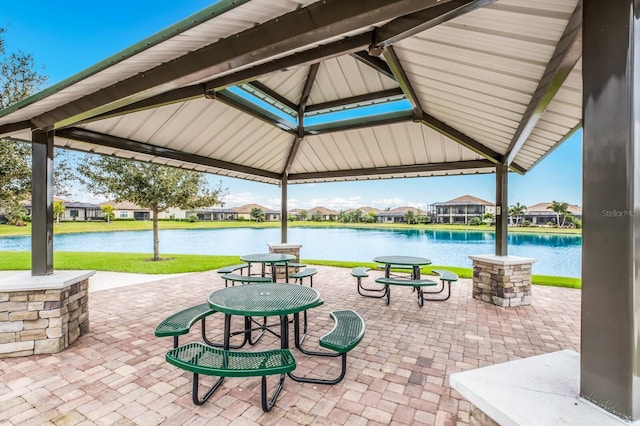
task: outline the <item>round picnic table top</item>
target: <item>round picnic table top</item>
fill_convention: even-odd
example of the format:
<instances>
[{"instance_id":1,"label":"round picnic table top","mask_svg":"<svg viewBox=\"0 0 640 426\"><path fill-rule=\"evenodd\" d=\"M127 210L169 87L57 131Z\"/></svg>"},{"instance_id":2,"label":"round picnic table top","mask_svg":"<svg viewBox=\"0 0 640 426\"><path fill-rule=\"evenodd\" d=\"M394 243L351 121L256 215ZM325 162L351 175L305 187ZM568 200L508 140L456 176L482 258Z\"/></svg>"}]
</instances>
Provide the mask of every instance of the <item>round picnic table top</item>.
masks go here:
<instances>
[{"instance_id":1,"label":"round picnic table top","mask_svg":"<svg viewBox=\"0 0 640 426\"><path fill-rule=\"evenodd\" d=\"M373 259L374 262L387 264L398 265L416 266L427 265L431 264L431 260L426 258L421 257L407 256L399 256L396 255L392 256L378 256Z\"/></svg>"},{"instance_id":2,"label":"round picnic table top","mask_svg":"<svg viewBox=\"0 0 640 426\"><path fill-rule=\"evenodd\" d=\"M278 316L301 312L320 305L324 303L316 289L295 284L277 283L258 283L224 288L210 294L208 298L209 307L225 314L248 316Z\"/></svg>"},{"instance_id":3,"label":"round picnic table top","mask_svg":"<svg viewBox=\"0 0 640 426\"><path fill-rule=\"evenodd\" d=\"M283 253L258 253L256 254L252 254L241 256L240 259L244 262L266 263L285 262L291 261L296 259L295 255Z\"/></svg>"}]
</instances>

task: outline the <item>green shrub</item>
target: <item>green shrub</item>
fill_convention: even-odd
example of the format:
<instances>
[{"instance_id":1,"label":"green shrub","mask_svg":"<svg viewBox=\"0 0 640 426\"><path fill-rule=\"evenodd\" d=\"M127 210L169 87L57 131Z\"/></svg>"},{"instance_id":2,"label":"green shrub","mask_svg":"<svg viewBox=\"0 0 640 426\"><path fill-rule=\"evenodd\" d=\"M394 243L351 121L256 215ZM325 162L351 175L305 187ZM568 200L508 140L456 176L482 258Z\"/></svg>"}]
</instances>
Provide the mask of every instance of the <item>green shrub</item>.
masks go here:
<instances>
[{"instance_id":1,"label":"green shrub","mask_svg":"<svg viewBox=\"0 0 640 426\"><path fill-rule=\"evenodd\" d=\"M524 220L523 225L523 226L527 227L531 226L531 222L528 220Z\"/></svg>"},{"instance_id":2,"label":"green shrub","mask_svg":"<svg viewBox=\"0 0 640 426\"><path fill-rule=\"evenodd\" d=\"M197 222L198 222L199 219L197 215L196 214L192 214L187 217L187 221L192 223Z\"/></svg>"},{"instance_id":3,"label":"green shrub","mask_svg":"<svg viewBox=\"0 0 640 426\"><path fill-rule=\"evenodd\" d=\"M470 219L469 224L469 225L473 226L477 226L482 224L483 223L480 217L474 217Z\"/></svg>"}]
</instances>

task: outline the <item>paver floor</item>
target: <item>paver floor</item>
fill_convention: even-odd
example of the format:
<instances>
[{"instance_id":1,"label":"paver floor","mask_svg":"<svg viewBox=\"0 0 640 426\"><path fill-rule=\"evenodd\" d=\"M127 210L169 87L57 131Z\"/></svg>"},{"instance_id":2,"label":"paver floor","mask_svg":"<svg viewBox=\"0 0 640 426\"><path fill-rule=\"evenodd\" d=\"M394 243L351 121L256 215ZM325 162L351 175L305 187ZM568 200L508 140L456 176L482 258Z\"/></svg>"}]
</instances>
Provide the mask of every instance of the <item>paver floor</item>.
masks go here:
<instances>
[{"instance_id":1,"label":"paver floor","mask_svg":"<svg viewBox=\"0 0 640 426\"><path fill-rule=\"evenodd\" d=\"M382 299L363 298L357 294L355 280L345 268L319 267L313 283L325 301L324 305L309 311L310 332L305 345L309 348L317 347L317 339L331 329L330 310L354 309L366 320L365 339L348 355L348 373L341 383L331 386L303 384L287 380L276 405L270 413L263 413L260 407L260 378L229 378L206 404L196 407L191 400L192 375L164 362L164 353L172 347L172 338L154 338L155 326L168 315L186 307L205 302L209 293L224 286L223 280L213 271L90 293L90 332L60 354L0 359L0 424L21 425L57 424L144 425L301 425L464 425L468 423L470 406L460 395L449 387L448 376L456 372L564 349L579 350L580 316L580 290L534 286L532 306L504 309L471 299L471 280L461 280L454 285L451 300L444 302L427 302L420 308L410 288L392 288L391 304L387 307ZM340 358L322 358L306 356L294 350L298 364L296 375L338 375ZM216 314L208 318L207 327L212 338L221 336L223 316ZM278 348L279 340L267 334L254 349ZM199 340L198 324L180 343ZM372 272L366 283L372 285L377 272ZM203 377L204 385L212 378ZM270 387L277 380L271 376Z\"/></svg>"}]
</instances>

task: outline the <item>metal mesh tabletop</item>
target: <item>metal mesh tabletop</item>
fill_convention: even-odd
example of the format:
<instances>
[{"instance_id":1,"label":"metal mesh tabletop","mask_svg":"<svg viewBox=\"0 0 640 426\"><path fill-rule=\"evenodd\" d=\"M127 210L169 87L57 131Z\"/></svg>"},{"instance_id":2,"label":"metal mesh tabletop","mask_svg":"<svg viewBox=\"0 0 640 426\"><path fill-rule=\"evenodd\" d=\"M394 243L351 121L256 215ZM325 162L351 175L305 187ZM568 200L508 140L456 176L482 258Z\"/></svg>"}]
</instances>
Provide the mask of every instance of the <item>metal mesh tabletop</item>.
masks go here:
<instances>
[{"instance_id":1,"label":"metal mesh tabletop","mask_svg":"<svg viewBox=\"0 0 640 426\"><path fill-rule=\"evenodd\" d=\"M295 260L295 256L291 254L279 253L260 253L256 254L253 254L241 256L241 260L244 262L267 263L283 262L287 261Z\"/></svg>"},{"instance_id":2,"label":"metal mesh tabletop","mask_svg":"<svg viewBox=\"0 0 640 426\"><path fill-rule=\"evenodd\" d=\"M210 294L208 298L209 306L214 309L227 314L249 316L273 316L286 315L303 311L323 304L319 294L315 289L293 284L273 283L253 284L225 288Z\"/></svg>"},{"instance_id":3,"label":"metal mesh tabletop","mask_svg":"<svg viewBox=\"0 0 640 426\"><path fill-rule=\"evenodd\" d=\"M374 262L387 264L400 265L408 265L412 266L421 265L426 265L431 264L431 260L426 258L410 256L378 256L373 259Z\"/></svg>"}]
</instances>

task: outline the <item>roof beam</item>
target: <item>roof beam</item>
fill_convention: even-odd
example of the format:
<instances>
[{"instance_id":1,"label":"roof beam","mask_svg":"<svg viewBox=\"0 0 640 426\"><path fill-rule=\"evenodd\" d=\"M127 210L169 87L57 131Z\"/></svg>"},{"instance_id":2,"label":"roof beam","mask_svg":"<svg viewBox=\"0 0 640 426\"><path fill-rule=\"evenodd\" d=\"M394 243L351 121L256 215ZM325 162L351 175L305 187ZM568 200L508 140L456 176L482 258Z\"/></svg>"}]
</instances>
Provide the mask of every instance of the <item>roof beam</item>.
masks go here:
<instances>
[{"instance_id":1,"label":"roof beam","mask_svg":"<svg viewBox=\"0 0 640 426\"><path fill-rule=\"evenodd\" d=\"M376 92L368 93L361 95L329 101L317 104L310 105L307 107L305 113L335 108L381 99L394 96L404 95L402 88L395 88Z\"/></svg>"},{"instance_id":2,"label":"roof beam","mask_svg":"<svg viewBox=\"0 0 640 426\"><path fill-rule=\"evenodd\" d=\"M262 92L269 96L275 100L285 105L293 110L297 110L297 105L267 86L262 83L258 81L254 81L246 84L250 85L257 90Z\"/></svg>"},{"instance_id":3,"label":"roof beam","mask_svg":"<svg viewBox=\"0 0 640 426\"><path fill-rule=\"evenodd\" d=\"M29 120L23 121L2 125L0 125L0 139L3 135L7 135L14 132L25 130L30 130L32 126Z\"/></svg>"},{"instance_id":4,"label":"roof beam","mask_svg":"<svg viewBox=\"0 0 640 426\"><path fill-rule=\"evenodd\" d=\"M483 144L460 131L447 124L428 114L423 112L419 121L436 131L446 136L456 142L475 152L495 164L503 161L502 155L501 155Z\"/></svg>"},{"instance_id":5,"label":"roof beam","mask_svg":"<svg viewBox=\"0 0 640 426\"><path fill-rule=\"evenodd\" d=\"M299 104L297 109L298 115L298 132L288 156L284 171L284 176L286 181L304 136L304 115L310 94L316 79L317 74L319 67L319 63L315 63L310 66L301 95Z\"/></svg>"},{"instance_id":6,"label":"roof beam","mask_svg":"<svg viewBox=\"0 0 640 426\"><path fill-rule=\"evenodd\" d=\"M394 50L393 46L388 46L384 52L384 56L393 74L400 85L403 92L411 104L414 113L417 118L421 117L424 111L420 103L419 99L412 86L403 68L401 63Z\"/></svg>"},{"instance_id":7,"label":"roof beam","mask_svg":"<svg viewBox=\"0 0 640 426\"><path fill-rule=\"evenodd\" d=\"M403 39L407 38L452 19L492 3L497 0L454 0L441 4L410 14L397 18L375 30L374 33L370 50L374 52L379 51Z\"/></svg>"},{"instance_id":8,"label":"roof beam","mask_svg":"<svg viewBox=\"0 0 640 426\"><path fill-rule=\"evenodd\" d=\"M572 71L582 55L582 0L580 0L577 5L551 57L517 129L506 152L504 164L510 166L520 150L534 130L545 111Z\"/></svg>"},{"instance_id":9,"label":"roof beam","mask_svg":"<svg viewBox=\"0 0 640 426\"><path fill-rule=\"evenodd\" d=\"M171 90L128 105L75 122L70 124L85 123L164 105L186 101L205 96L213 96L211 93L241 83L250 82L261 76L290 67L305 65L359 50L368 45L370 41L370 32L353 37L347 38L312 49L268 62L211 80L207 82Z\"/></svg>"},{"instance_id":10,"label":"roof beam","mask_svg":"<svg viewBox=\"0 0 640 426\"><path fill-rule=\"evenodd\" d=\"M249 101L244 100L243 98L229 95L222 92L218 92L214 95L216 99L230 106L250 115L289 133L296 134L295 126L291 123L280 117L265 110L259 110L252 107L253 104Z\"/></svg>"},{"instance_id":11,"label":"roof beam","mask_svg":"<svg viewBox=\"0 0 640 426\"><path fill-rule=\"evenodd\" d=\"M122 138L80 128L66 128L55 131L55 136L108 147L112 148L154 156L210 167L241 173L274 179L279 181L281 177L279 174L263 170L201 156L167 148L157 146L129 139Z\"/></svg>"},{"instance_id":12,"label":"roof beam","mask_svg":"<svg viewBox=\"0 0 640 426\"><path fill-rule=\"evenodd\" d=\"M417 165L395 166L375 168L368 168L348 170L341 170L321 172L316 172L293 174L289 174L289 181L298 181L324 179L363 177L376 175L405 174L425 173L452 170L451 171L464 169L487 168L495 169L495 164L487 160L469 160L471 161L448 162Z\"/></svg>"},{"instance_id":13,"label":"roof beam","mask_svg":"<svg viewBox=\"0 0 640 426\"><path fill-rule=\"evenodd\" d=\"M352 130L361 128L392 124L404 122L414 121L415 119L413 112L407 110L394 112L376 116L361 117L337 122L333 122L314 126L308 126L305 130L305 135L316 135L335 132Z\"/></svg>"},{"instance_id":14,"label":"roof beam","mask_svg":"<svg viewBox=\"0 0 640 426\"><path fill-rule=\"evenodd\" d=\"M340 0L324 0L296 10L258 25L130 77L34 118L34 123L40 127L55 125L63 126L137 101L142 92L148 97L222 73L227 72L300 49L384 21L415 12L440 3L445 0L370 0L366 2L347 2Z\"/></svg>"},{"instance_id":15,"label":"roof beam","mask_svg":"<svg viewBox=\"0 0 640 426\"><path fill-rule=\"evenodd\" d=\"M355 59L374 69L385 76L395 81L395 77L392 72L387 63L383 60L376 56L373 56L368 53L368 51L359 51L350 55Z\"/></svg>"}]
</instances>

